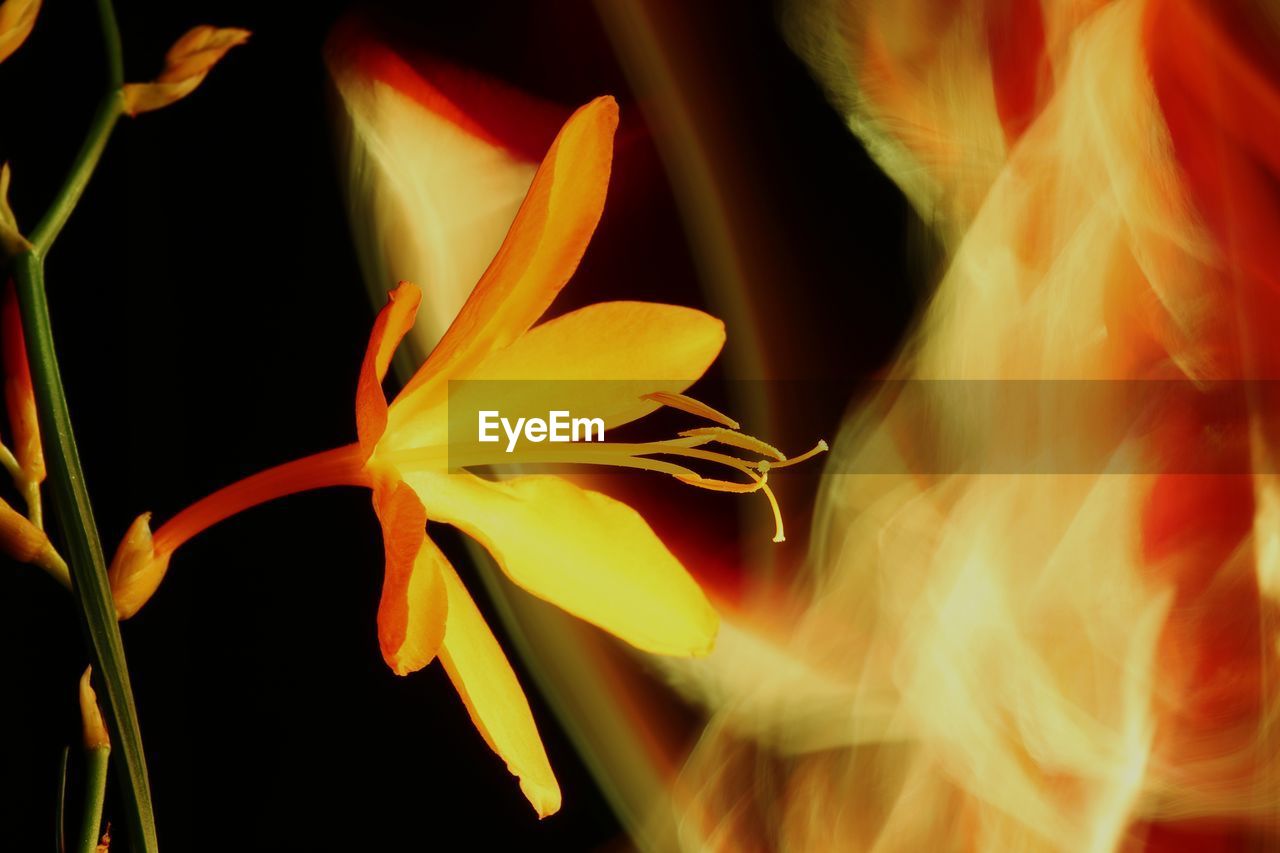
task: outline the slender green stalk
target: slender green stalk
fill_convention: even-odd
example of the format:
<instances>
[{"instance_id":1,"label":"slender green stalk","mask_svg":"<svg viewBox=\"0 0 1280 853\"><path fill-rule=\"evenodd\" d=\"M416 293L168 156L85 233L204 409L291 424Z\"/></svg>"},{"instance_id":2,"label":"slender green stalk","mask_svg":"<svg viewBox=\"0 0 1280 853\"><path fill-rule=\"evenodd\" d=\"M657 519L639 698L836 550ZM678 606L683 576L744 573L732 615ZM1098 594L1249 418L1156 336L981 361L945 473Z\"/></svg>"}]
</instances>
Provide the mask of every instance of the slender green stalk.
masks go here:
<instances>
[{"instance_id":1,"label":"slender green stalk","mask_svg":"<svg viewBox=\"0 0 1280 853\"><path fill-rule=\"evenodd\" d=\"M28 236L38 255L44 257L61 230L82 194L106 146L110 133L123 110L123 97L118 88L111 92L100 102L91 124L90 129L57 196L44 216Z\"/></svg>"},{"instance_id":2,"label":"slender green stalk","mask_svg":"<svg viewBox=\"0 0 1280 853\"><path fill-rule=\"evenodd\" d=\"M46 299L41 260L30 250L14 259L13 273L26 339L41 430L55 507L93 662L104 687L104 710L112 742L116 745L121 760L117 762L133 848L152 853L157 845L147 773L126 662L104 558L79 458L58 366Z\"/></svg>"},{"instance_id":3,"label":"slender green stalk","mask_svg":"<svg viewBox=\"0 0 1280 853\"><path fill-rule=\"evenodd\" d=\"M123 111L123 69L122 46L118 26L110 0L97 0L98 16L103 39L106 60L107 82L106 90L93 118L87 135L63 184L49 208L28 237L40 257L44 258L81 196L102 153L113 128Z\"/></svg>"},{"instance_id":4,"label":"slender green stalk","mask_svg":"<svg viewBox=\"0 0 1280 853\"><path fill-rule=\"evenodd\" d=\"M107 86L86 137L58 193L30 235L31 249L14 258L12 269L24 329L55 510L71 570L73 592L77 598L91 658L105 688L101 695L108 731L121 759L116 762L132 848L143 853L155 853L158 847L146 767L130 682L103 554L81 466L56 356L43 278L43 260L84 191L123 109L123 63L119 31L110 0L97 0L107 65Z\"/></svg>"},{"instance_id":5,"label":"slender green stalk","mask_svg":"<svg viewBox=\"0 0 1280 853\"><path fill-rule=\"evenodd\" d=\"M110 746L103 745L87 748L85 753L86 765L85 770L82 820L76 850L80 853L96 853L100 836L102 815L110 753Z\"/></svg>"}]
</instances>

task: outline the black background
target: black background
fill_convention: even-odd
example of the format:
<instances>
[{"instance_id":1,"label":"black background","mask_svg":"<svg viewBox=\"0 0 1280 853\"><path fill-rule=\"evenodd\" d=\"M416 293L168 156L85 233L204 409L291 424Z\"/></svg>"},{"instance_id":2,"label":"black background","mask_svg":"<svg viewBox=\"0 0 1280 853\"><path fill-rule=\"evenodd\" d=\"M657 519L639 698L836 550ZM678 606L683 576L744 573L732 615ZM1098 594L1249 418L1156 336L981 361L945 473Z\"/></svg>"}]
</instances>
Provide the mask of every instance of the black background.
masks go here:
<instances>
[{"instance_id":1,"label":"black background","mask_svg":"<svg viewBox=\"0 0 1280 853\"><path fill-rule=\"evenodd\" d=\"M119 125L86 196L53 250L47 268L52 317L84 466L108 553L135 514L150 508L162 519L220 485L272 464L353 440L351 396L372 313L349 240L332 147L322 43L347 3L221 2L119 4L128 80L156 74L169 43L197 22L246 27L254 32L185 102ZM385 669L373 633L383 551L366 492L334 490L295 497L234 518L184 548L155 600L123 629L148 757L161 843L167 850L280 849L625 849L617 822L541 698L530 697L565 792L564 811L540 824L499 761L481 743L438 666L402 680ZM771 320L764 345L790 376L857 377L875 369L892 349L915 301L917 273L905 267L908 218L903 201L871 164L780 38L771 4L728 1L673 3L731 124L740 130L737 153L756 167L748 191L771 214L770 229L787 263L764 278ZM58 753L77 738L75 682L86 661L74 608L66 594L33 569L0 563L0 849L51 849ZM613 91L628 111L627 87L591 5L577 2L526 4L471 2L384 5L401 36L567 106ZM28 227L47 204L79 144L103 82L103 63L93 3L49 0L27 45L0 67L0 154L14 166L13 206ZM698 284L657 156L642 150L632 156L639 178L617 171L604 224L583 266L617 295L644 296L643 280L672 301L699 304ZM640 217L612 215L619 181L644 187ZM836 398L797 432L831 434L844 401Z\"/></svg>"}]
</instances>

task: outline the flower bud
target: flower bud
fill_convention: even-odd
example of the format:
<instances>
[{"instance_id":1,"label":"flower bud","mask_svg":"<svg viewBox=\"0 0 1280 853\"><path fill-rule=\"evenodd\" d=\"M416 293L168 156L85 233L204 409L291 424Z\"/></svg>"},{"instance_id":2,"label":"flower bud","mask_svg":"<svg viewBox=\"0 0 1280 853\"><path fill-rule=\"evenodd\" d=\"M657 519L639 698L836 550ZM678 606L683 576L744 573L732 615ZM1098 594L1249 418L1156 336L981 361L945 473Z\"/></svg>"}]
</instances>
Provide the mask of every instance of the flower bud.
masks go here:
<instances>
[{"instance_id":1,"label":"flower bud","mask_svg":"<svg viewBox=\"0 0 1280 853\"><path fill-rule=\"evenodd\" d=\"M6 288L0 306L0 363L3 367L4 404L9 418L14 445L13 449L22 473L23 489L30 500L30 490L37 488L47 475L39 430L34 390L25 345L25 339L15 290L11 281Z\"/></svg>"},{"instance_id":2,"label":"flower bud","mask_svg":"<svg viewBox=\"0 0 1280 853\"><path fill-rule=\"evenodd\" d=\"M41 0L5 0L0 6L0 63L8 58L26 39L32 30L41 5Z\"/></svg>"},{"instance_id":3,"label":"flower bud","mask_svg":"<svg viewBox=\"0 0 1280 853\"><path fill-rule=\"evenodd\" d=\"M0 552L20 562L36 565L44 569L69 588L70 580L67 566L52 545L46 534L20 513L0 500Z\"/></svg>"},{"instance_id":4,"label":"flower bud","mask_svg":"<svg viewBox=\"0 0 1280 853\"><path fill-rule=\"evenodd\" d=\"M191 93L203 80L212 67L233 47L245 42L251 34L247 30L232 28L220 28L204 25L193 28L175 42L166 55L166 64L161 74L152 82L127 84L123 87L124 111L131 116L161 108L177 101Z\"/></svg>"},{"instance_id":5,"label":"flower bud","mask_svg":"<svg viewBox=\"0 0 1280 853\"><path fill-rule=\"evenodd\" d=\"M96 698L96 694L91 685L92 666L86 668L79 681L79 698L83 729L84 745L86 749L109 748L110 744L108 733Z\"/></svg>"},{"instance_id":6,"label":"flower bud","mask_svg":"<svg viewBox=\"0 0 1280 853\"><path fill-rule=\"evenodd\" d=\"M108 573L118 619L122 620L130 618L148 601L158 587L168 569L169 555L156 553L149 523L152 515L148 512L138 516L128 529L113 558Z\"/></svg>"}]
</instances>

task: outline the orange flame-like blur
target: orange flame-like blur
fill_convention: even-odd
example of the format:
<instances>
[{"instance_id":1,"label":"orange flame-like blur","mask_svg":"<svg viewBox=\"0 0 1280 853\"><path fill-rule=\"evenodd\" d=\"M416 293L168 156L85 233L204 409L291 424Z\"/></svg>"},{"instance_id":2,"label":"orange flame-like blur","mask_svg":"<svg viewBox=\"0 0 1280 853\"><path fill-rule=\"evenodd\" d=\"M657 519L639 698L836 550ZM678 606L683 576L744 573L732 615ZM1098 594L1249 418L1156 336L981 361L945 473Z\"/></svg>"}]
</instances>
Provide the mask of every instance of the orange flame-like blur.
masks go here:
<instances>
[{"instance_id":1,"label":"orange flame-like blur","mask_svg":"<svg viewBox=\"0 0 1280 853\"><path fill-rule=\"evenodd\" d=\"M793 0L788 33L872 155L934 229L947 261L941 283L893 376L929 380L1095 380L1120 409L1130 380L1188 380L1149 429L1118 438L1090 421L1102 409L1021 420L1009 426L1035 447L1096 428L1115 465L1094 474L937 474L912 468L922 449L954 447L981 418L956 383L935 382L927 413L917 399L876 404L852 416L830 462L802 605L784 635L741 627L771 621L767 613L744 613L707 663L672 673L677 685L709 708L713 717L676 785L685 849L938 851L1243 849L1280 836L1276 669L1280 552L1280 485L1273 474L1279 435L1259 402L1280 372L1280 348L1271 329L1280 317L1280 20L1273 4L1194 0ZM1181 474L1187 443L1207 427L1197 420L1196 387L1220 380L1245 381L1255 402L1222 440L1257 473ZM903 475L840 475L841 470L890 470L890 458ZM1155 461L1139 473L1127 465L1134 457Z\"/></svg>"}]
</instances>

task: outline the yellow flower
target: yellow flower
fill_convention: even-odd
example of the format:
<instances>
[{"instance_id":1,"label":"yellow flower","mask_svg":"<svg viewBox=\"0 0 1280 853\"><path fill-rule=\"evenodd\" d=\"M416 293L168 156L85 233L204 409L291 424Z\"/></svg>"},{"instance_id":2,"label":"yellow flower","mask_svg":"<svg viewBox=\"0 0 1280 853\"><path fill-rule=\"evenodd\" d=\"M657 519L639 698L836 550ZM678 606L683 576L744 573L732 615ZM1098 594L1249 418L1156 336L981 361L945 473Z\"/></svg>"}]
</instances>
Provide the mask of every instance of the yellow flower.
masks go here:
<instances>
[{"instance_id":1,"label":"yellow flower","mask_svg":"<svg viewBox=\"0 0 1280 853\"><path fill-rule=\"evenodd\" d=\"M376 319L359 377L355 406L358 443L270 469L198 501L151 534L145 515L134 524L112 563L111 577L121 618L135 613L157 587L174 550L198 532L251 505L306 489L345 483L372 488L374 509L383 527L386 565L377 632L384 659L397 674L411 673L438 656L482 735L519 779L524 792L541 816L557 811L561 796L521 689L501 649L454 570L426 533L428 520L453 525L485 546L509 578L526 590L648 652L671 655L703 655L713 646L719 618L698 585L637 512L619 501L551 475L528 475L497 482L448 469L448 384L456 380L506 380L523 391L518 407L537 404L555 383L522 380L594 380L589 411L613 428L668 405L737 425L679 393L699 378L718 355L725 337L722 322L692 308L637 302L601 302L534 326L572 274L600 218L608 183L618 108L611 98L599 98L571 116L550 148L502 246L440 343L390 406L380 388L398 343L414 323L421 296L415 285L400 283ZM661 443L561 445L558 459L540 452L512 457L478 455L467 464L546 459L651 469L709 489L766 492L768 471L797 461L733 429L700 429ZM724 465L744 476L741 482L707 479L681 465L651 457L660 453ZM773 458L755 463L704 449L712 441L757 451Z\"/></svg>"}]
</instances>

